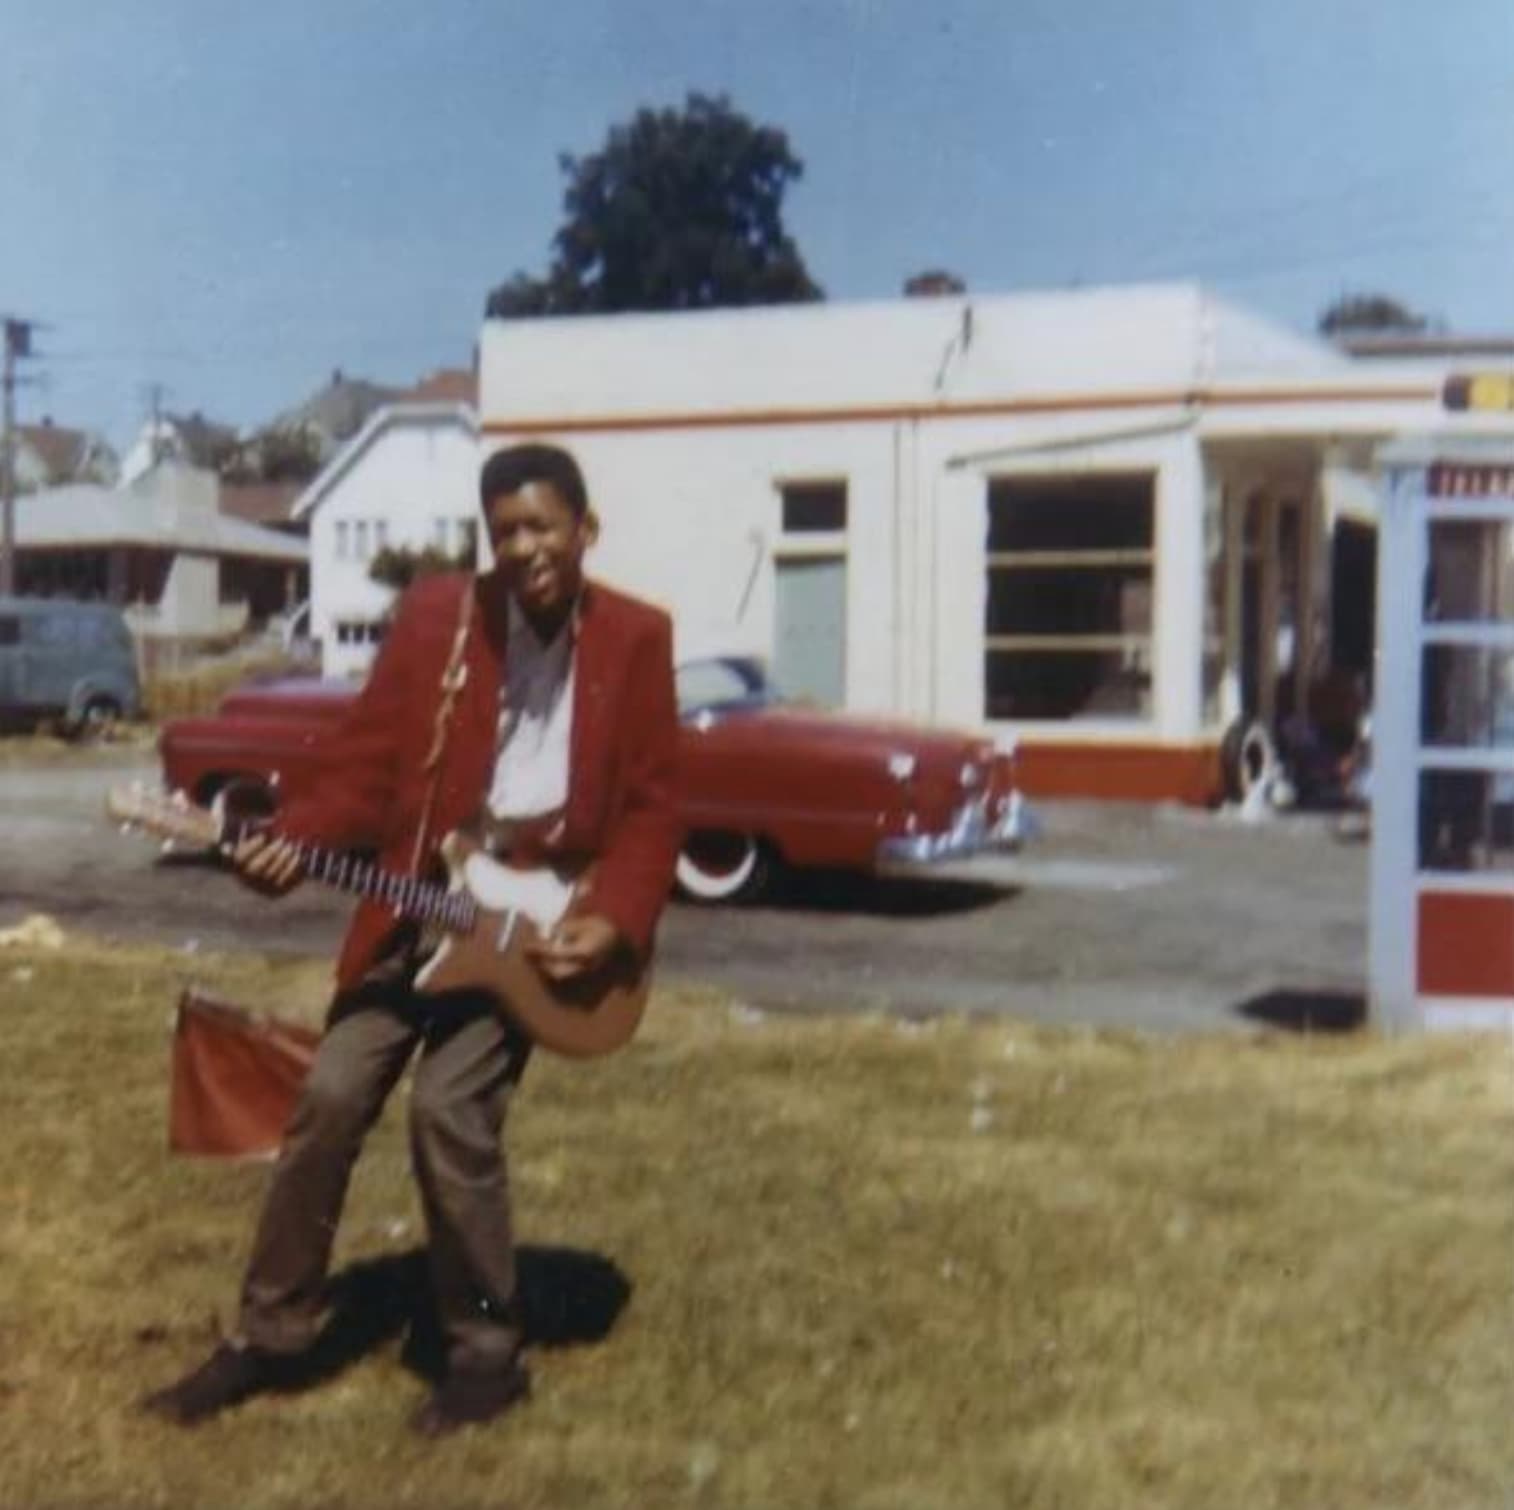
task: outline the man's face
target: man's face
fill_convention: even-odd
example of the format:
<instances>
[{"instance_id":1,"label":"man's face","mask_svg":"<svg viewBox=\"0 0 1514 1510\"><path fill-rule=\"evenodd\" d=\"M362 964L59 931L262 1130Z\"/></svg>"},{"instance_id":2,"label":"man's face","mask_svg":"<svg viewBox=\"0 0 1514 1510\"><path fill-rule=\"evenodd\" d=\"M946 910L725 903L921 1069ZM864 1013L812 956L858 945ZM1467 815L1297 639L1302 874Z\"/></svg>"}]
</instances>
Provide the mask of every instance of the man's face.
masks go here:
<instances>
[{"instance_id":1,"label":"man's face","mask_svg":"<svg viewBox=\"0 0 1514 1510\"><path fill-rule=\"evenodd\" d=\"M495 567L527 616L548 619L572 602L582 582L582 557L598 531L592 512L579 519L551 483L531 480L515 492L496 495L484 510Z\"/></svg>"}]
</instances>

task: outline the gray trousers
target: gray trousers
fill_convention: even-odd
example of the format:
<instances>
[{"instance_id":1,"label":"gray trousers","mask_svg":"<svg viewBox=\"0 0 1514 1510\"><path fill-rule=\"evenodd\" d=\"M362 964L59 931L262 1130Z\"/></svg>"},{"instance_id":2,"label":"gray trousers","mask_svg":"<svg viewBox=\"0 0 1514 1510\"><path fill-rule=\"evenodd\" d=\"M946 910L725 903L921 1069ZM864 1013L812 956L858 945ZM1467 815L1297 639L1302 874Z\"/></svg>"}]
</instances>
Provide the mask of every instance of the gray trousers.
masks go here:
<instances>
[{"instance_id":1,"label":"gray trousers","mask_svg":"<svg viewBox=\"0 0 1514 1510\"><path fill-rule=\"evenodd\" d=\"M521 1343L507 1177L501 1141L508 1098L522 1072L531 1047L484 994L454 993L430 999L410 991L411 966L392 959L379 966L359 987L336 998L310 1074L287 1129L261 1214L242 1290L238 1332L250 1343L283 1354L303 1351L319 1332L331 1250L351 1171L365 1136L419 1045L409 1111L411 1154L428 1229L429 1267L450 1367L505 1365Z\"/></svg>"}]
</instances>

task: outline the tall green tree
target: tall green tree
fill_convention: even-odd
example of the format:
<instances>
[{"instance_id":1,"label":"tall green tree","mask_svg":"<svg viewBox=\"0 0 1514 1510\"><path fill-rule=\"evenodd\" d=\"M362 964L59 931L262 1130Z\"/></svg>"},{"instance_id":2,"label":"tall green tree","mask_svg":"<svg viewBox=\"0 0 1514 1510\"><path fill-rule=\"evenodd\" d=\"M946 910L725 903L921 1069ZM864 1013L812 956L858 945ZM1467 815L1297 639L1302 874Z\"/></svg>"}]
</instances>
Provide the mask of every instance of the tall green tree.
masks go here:
<instances>
[{"instance_id":1,"label":"tall green tree","mask_svg":"<svg viewBox=\"0 0 1514 1510\"><path fill-rule=\"evenodd\" d=\"M823 296L783 224L782 197L804 170L781 129L752 123L724 98L691 93L682 109L641 109L629 123L612 128L602 150L583 158L564 155L559 163L567 179L563 222L554 239L554 258L544 278L519 272L489 293L485 312L491 317L703 308L816 300Z\"/></svg>"}]
</instances>

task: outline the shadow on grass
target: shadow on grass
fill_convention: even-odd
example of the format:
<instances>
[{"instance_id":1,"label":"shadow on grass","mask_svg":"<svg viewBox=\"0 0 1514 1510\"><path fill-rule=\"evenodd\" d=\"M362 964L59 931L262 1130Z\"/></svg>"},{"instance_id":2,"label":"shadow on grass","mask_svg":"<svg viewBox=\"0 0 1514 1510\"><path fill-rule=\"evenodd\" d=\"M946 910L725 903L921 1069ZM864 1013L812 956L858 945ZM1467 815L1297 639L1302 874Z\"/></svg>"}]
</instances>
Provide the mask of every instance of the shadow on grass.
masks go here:
<instances>
[{"instance_id":1,"label":"shadow on grass","mask_svg":"<svg viewBox=\"0 0 1514 1510\"><path fill-rule=\"evenodd\" d=\"M857 872L808 869L788 871L774 877L769 889L758 902L747 904L751 910L862 914L891 917L928 917L958 914L983 909L1019 895L1019 888L953 878L925 879L879 876ZM680 906L696 909L700 904L681 899Z\"/></svg>"},{"instance_id":2,"label":"shadow on grass","mask_svg":"<svg viewBox=\"0 0 1514 1510\"><path fill-rule=\"evenodd\" d=\"M230 871L230 864L215 848L173 848L160 850L153 858L153 866L165 869L202 868Z\"/></svg>"},{"instance_id":3,"label":"shadow on grass","mask_svg":"<svg viewBox=\"0 0 1514 1510\"><path fill-rule=\"evenodd\" d=\"M288 1388L301 1391L331 1379L373 1351L400 1336L405 1337L401 1360L411 1371L433 1381L441 1377L444 1361L444 1346L433 1306L425 1251L418 1249L352 1264L329 1279L327 1293L331 1309L327 1324ZM517 1252L518 1291L527 1346L560 1347L598 1342L609 1334L629 1300L632 1287L624 1272L612 1261L594 1253L569 1248L523 1245Z\"/></svg>"},{"instance_id":4,"label":"shadow on grass","mask_svg":"<svg viewBox=\"0 0 1514 1510\"><path fill-rule=\"evenodd\" d=\"M1358 1030L1365 1025L1367 1014L1366 1000L1363 993L1346 991L1313 991L1293 989L1276 989L1253 996L1238 1004L1234 1010L1243 1017L1272 1026L1299 1032L1346 1033Z\"/></svg>"}]
</instances>

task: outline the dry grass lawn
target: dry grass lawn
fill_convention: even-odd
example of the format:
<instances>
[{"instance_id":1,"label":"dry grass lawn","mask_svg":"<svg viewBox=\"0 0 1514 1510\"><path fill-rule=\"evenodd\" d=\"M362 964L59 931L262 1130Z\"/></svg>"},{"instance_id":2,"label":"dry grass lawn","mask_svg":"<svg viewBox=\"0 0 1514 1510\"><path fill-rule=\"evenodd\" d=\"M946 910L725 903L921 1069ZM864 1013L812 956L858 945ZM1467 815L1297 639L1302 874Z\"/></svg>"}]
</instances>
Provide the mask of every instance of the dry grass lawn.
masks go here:
<instances>
[{"instance_id":1,"label":"dry grass lawn","mask_svg":"<svg viewBox=\"0 0 1514 1510\"><path fill-rule=\"evenodd\" d=\"M238 1000L316 1013L323 982L308 966L106 950L78 943L63 952L0 950L6 1156L0 1171L0 1506L479 1507L1099 1507L1457 1510L1508 1505L1514 1482L1514 1131L1508 1045L1499 1039L1149 1039L1003 1025L762 1019L712 994L664 994L632 1049L590 1067L537 1060L527 1077L510 1135L521 1241L599 1255L632 1282L631 1299L603 1341L535 1351L536 1400L523 1412L437 1448L412 1441L403 1424L424 1390L384 1326L352 1365L308 1393L258 1400L194 1433L136 1415L133 1398L198 1359L229 1314L265 1167L177 1161L164 1152L167 1021L179 987L192 978ZM337 1253L338 1270L413 1249L420 1239L399 1107L390 1108L361 1165Z\"/></svg>"}]
</instances>

